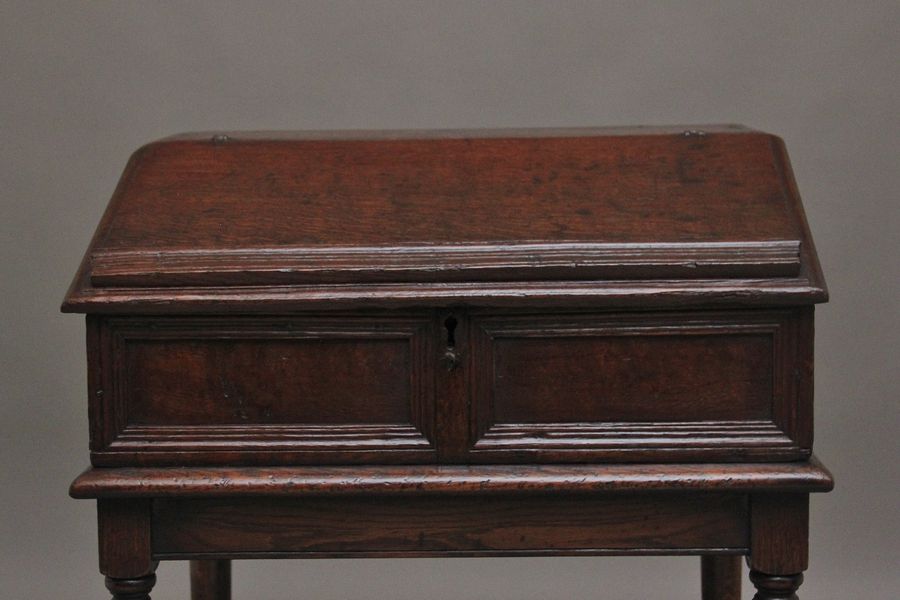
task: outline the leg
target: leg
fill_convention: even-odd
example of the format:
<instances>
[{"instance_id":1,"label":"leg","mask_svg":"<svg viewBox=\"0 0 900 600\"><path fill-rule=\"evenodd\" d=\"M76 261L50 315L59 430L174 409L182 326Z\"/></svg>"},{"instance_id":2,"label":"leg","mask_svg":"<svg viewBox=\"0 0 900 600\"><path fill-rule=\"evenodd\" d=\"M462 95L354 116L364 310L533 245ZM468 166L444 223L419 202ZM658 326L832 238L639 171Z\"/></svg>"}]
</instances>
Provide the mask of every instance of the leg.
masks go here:
<instances>
[{"instance_id":1,"label":"leg","mask_svg":"<svg viewBox=\"0 0 900 600\"><path fill-rule=\"evenodd\" d=\"M702 600L741 600L741 582L742 572L740 556L722 555L703 555L701 559L702 583Z\"/></svg>"},{"instance_id":2,"label":"leg","mask_svg":"<svg viewBox=\"0 0 900 600\"><path fill-rule=\"evenodd\" d=\"M756 571L750 571L750 578L756 587L758 591L753 600L798 600L796 592L803 580L803 574L787 575L769 575Z\"/></svg>"},{"instance_id":3,"label":"leg","mask_svg":"<svg viewBox=\"0 0 900 600\"><path fill-rule=\"evenodd\" d=\"M153 573L139 578L131 579L116 579L109 577L106 578L106 587L113 595L113 600L150 600L149 594L156 581L156 577Z\"/></svg>"},{"instance_id":4,"label":"leg","mask_svg":"<svg viewBox=\"0 0 900 600\"><path fill-rule=\"evenodd\" d=\"M231 600L231 560L190 560L191 589L191 600Z\"/></svg>"},{"instance_id":5,"label":"leg","mask_svg":"<svg viewBox=\"0 0 900 600\"><path fill-rule=\"evenodd\" d=\"M113 595L113 600L150 600L150 592L156 581L155 572L158 563L153 559L150 542L150 501L127 499L123 500L100 499L98 503L98 518L100 565L100 570L106 577L106 587Z\"/></svg>"},{"instance_id":6,"label":"leg","mask_svg":"<svg viewBox=\"0 0 900 600\"><path fill-rule=\"evenodd\" d=\"M803 580L803 571L808 567L808 494L759 494L751 497L751 532L750 579L758 590L754 600L798 600L797 591Z\"/></svg>"}]
</instances>

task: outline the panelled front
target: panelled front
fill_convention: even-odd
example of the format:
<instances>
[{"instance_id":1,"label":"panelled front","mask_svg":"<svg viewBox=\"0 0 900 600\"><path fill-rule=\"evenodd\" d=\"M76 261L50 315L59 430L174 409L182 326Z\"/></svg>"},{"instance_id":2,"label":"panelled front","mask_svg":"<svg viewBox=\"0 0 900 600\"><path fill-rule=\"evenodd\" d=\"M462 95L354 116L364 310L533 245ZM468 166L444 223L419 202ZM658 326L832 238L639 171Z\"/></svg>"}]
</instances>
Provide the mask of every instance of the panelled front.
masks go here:
<instances>
[{"instance_id":1,"label":"panelled front","mask_svg":"<svg viewBox=\"0 0 900 600\"><path fill-rule=\"evenodd\" d=\"M91 317L92 456L96 465L241 464L613 462L796 460L810 454L812 309L607 313L566 312L514 313L472 310L275 317Z\"/></svg>"},{"instance_id":2,"label":"panelled front","mask_svg":"<svg viewBox=\"0 0 900 600\"><path fill-rule=\"evenodd\" d=\"M808 411L808 344L801 339L808 323L802 312L786 311L599 314L472 315L471 321L472 367L469 460L493 462L631 460L792 460L808 454L809 432L798 425L797 411Z\"/></svg>"},{"instance_id":3,"label":"panelled front","mask_svg":"<svg viewBox=\"0 0 900 600\"><path fill-rule=\"evenodd\" d=\"M93 411L102 416L91 440L95 464L257 463L262 464L318 462L420 462L434 460L433 431L434 427L433 344L432 321L428 315L405 316L110 318L90 322L96 344L92 354Z\"/></svg>"},{"instance_id":4,"label":"panelled front","mask_svg":"<svg viewBox=\"0 0 900 600\"><path fill-rule=\"evenodd\" d=\"M776 136L732 125L706 127L412 132L277 132L182 135L152 143L133 154L62 307L89 315L92 457L96 465L214 465L724 461L791 461L809 457L812 444L812 305L827 300L827 292L784 146Z\"/></svg>"}]
</instances>

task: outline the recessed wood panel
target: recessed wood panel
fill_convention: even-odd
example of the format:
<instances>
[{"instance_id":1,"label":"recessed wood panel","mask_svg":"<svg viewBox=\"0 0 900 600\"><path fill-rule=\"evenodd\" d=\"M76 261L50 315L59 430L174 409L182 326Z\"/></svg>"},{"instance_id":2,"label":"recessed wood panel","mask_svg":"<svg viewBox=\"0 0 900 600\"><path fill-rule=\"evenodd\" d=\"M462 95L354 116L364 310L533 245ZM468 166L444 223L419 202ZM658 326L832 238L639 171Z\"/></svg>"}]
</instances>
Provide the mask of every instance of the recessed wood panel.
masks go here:
<instances>
[{"instance_id":1,"label":"recessed wood panel","mask_svg":"<svg viewBox=\"0 0 900 600\"><path fill-rule=\"evenodd\" d=\"M409 424L411 417L410 386L410 345L407 339L379 340L318 339L268 340L238 340L136 340L127 343L126 381L127 385L128 423L135 425L199 425L284 424Z\"/></svg>"},{"instance_id":2,"label":"recessed wood panel","mask_svg":"<svg viewBox=\"0 0 900 600\"><path fill-rule=\"evenodd\" d=\"M771 334L730 335L689 335L660 333L653 335L578 335L574 331L572 337L500 338L494 344L493 416L496 423L600 422L673 422L715 420L770 420L773 383L773 339Z\"/></svg>"},{"instance_id":3,"label":"recessed wood panel","mask_svg":"<svg viewBox=\"0 0 900 600\"><path fill-rule=\"evenodd\" d=\"M787 406L796 406L797 333L790 313L777 311L738 312L627 313L617 314L564 313L508 316L483 314L472 316L473 375L469 460L493 462L543 461L548 462L720 460L796 460L809 451L797 443L804 438Z\"/></svg>"},{"instance_id":4,"label":"recessed wood panel","mask_svg":"<svg viewBox=\"0 0 900 600\"><path fill-rule=\"evenodd\" d=\"M743 551L748 543L748 510L745 496L705 492L678 494L623 494L599 496L561 495L523 496L438 496L409 498L382 496L291 499L162 499L154 501L153 548L156 557L181 557L210 552L250 556L264 554L339 556L391 555L416 556L466 554L547 554L696 551L700 549Z\"/></svg>"},{"instance_id":5,"label":"recessed wood panel","mask_svg":"<svg viewBox=\"0 0 900 600\"><path fill-rule=\"evenodd\" d=\"M433 323L429 313L415 316L393 315L326 317L280 317L114 318L101 320L99 346L92 360L101 377L94 384L94 411L102 417L102 426L92 433L93 462L98 465L261 464L392 462L421 462L435 459L434 444Z\"/></svg>"}]
</instances>

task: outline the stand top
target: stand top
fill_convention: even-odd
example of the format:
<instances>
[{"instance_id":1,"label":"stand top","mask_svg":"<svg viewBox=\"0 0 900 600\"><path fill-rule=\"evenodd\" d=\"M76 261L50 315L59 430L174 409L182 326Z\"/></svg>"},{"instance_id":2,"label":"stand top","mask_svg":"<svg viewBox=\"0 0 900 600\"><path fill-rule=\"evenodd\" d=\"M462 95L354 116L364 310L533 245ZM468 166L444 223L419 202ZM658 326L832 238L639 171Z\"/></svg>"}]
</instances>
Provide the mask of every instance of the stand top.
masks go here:
<instances>
[{"instance_id":1,"label":"stand top","mask_svg":"<svg viewBox=\"0 0 900 600\"><path fill-rule=\"evenodd\" d=\"M70 493L73 498L273 496L448 493L457 494L528 493L568 493L688 491L751 492L771 491L812 493L830 491L833 486L832 475L814 456L809 462L745 464L599 464L561 465L399 466L191 468L89 468L72 483Z\"/></svg>"}]
</instances>

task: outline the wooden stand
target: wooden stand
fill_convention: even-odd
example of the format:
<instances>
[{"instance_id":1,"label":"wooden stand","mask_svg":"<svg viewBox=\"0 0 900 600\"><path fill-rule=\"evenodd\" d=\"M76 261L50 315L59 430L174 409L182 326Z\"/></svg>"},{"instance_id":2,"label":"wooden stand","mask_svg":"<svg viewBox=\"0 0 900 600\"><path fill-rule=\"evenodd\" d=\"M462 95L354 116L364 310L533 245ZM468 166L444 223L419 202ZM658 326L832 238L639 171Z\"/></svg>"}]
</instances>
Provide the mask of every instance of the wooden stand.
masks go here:
<instances>
[{"instance_id":1,"label":"wooden stand","mask_svg":"<svg viewBox=\"0 0 900 600\"><path fill-rule=\"evenodd\" d=\"M704 599L738 600L741 556L748 556L758 600L794 597L807 565L808 495L833 486L813 453L814 306L829 297L783 142L773 135L733 125L664 128L405 132L273 132L181 135L145 145L131 159L61 308L86 314L91 468L72 485L73 496L98 499L101 568L116 599L148 599L158 560L192 560L194 600L228 599L231 558L680 554L702 555Z\"/></svg>"},{"instance_id":2,"label":"wooden stand","mask_svg":"<svg viewBox=\"0 0 900 600\"><path fill-rule=\"evenodd\" d=\"M192 600L229 600L231 558L390 557L625 555L702 555L704 600L740 600L740 555L748 556L757 600L794 597L807 565L808 493L831 490L831 476L815 459L806 463L656 465L325 467L213 468L91 468L72 484L71 493L75 498L98 498L102 571L115 600L148 598L158 560L191 559Z\"/></svg>"}]
</instances>

